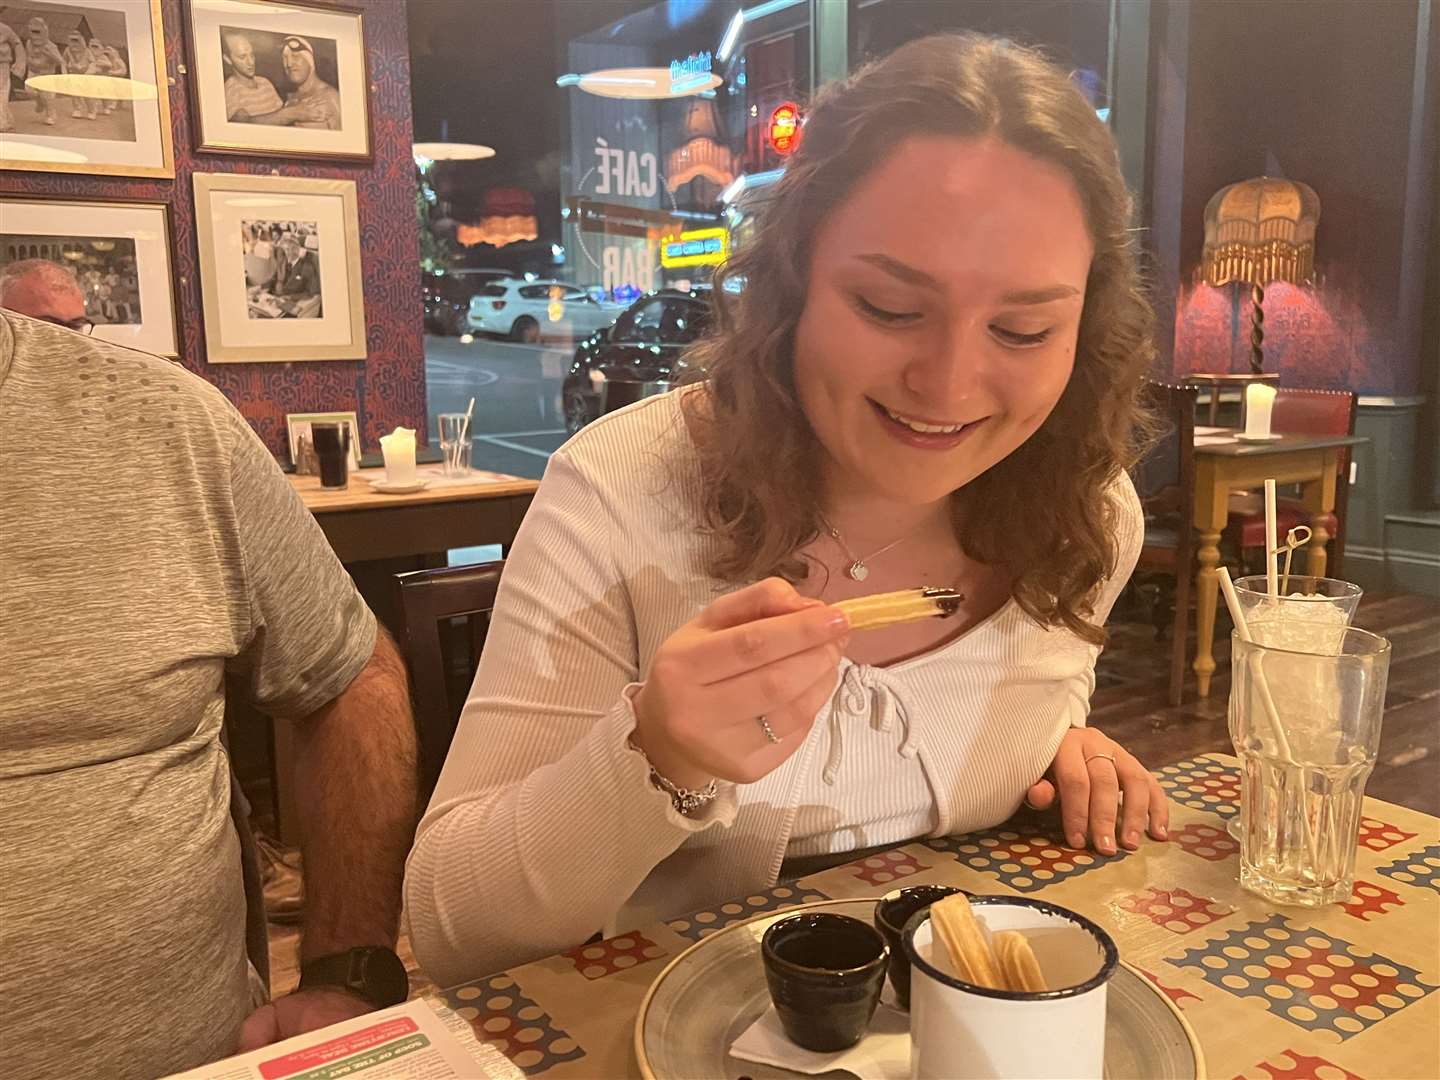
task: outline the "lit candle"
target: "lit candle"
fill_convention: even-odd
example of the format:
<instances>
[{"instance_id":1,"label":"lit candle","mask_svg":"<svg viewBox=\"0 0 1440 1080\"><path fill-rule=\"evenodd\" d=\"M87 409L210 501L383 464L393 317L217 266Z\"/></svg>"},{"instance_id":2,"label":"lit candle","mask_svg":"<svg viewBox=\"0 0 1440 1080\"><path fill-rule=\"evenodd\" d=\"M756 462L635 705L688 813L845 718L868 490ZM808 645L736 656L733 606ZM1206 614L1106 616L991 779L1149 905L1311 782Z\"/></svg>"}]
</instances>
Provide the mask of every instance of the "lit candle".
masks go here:
<instances>
[{"instance_id":1,"label":"lit candle","mask_svg":"<svg viewBox=\"0 0 1440 1080\"><path fill-rule=\"evenodd\" d=\"M417 479L415 430L398 427L390 434L381 436L380 441L386 473L386 482L392 484L403 484L412 483Z\"/></svg>"},{"instance_id":2,"label":"lit candle","mask_svg":"<svg viewBox=\"0 0 1440 1080\"><path fill-rule=\"evenodd\" d=\"M1245 402L1245 436L1255 438L1268 438L1271 433L1271 420L1273 404L1277 392L1273 387L1260 383L1251 383L1246 387Z\"/></svg>"}]
</instances>

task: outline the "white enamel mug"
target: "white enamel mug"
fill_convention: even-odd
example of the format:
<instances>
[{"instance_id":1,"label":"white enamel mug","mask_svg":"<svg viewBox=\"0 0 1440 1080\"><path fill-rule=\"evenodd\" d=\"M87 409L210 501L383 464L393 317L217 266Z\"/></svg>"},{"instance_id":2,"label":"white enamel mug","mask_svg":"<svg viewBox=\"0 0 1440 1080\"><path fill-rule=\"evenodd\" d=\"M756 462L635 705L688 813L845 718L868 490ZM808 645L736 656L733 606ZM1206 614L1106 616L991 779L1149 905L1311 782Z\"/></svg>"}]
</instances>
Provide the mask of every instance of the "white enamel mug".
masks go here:
<instances>
[{"instance_id":1,"label":"white enamel mug","mask_svg":"<svg viewBox=\"0 0 1440 1080\"><path fill-rule=\"evenodd\" d=\"M902 933L902 944L911 962L911 1077L917 1080L944 1080L955 1077L1003 1079L1068 1077L1074 1080L1099 1080L1103 1077L1107 983L1118 963L1118 951L1109 934L1085 917L1044 901L1024 897L988 896L971 899L976 916L992 934L1012 929L1025 933L1050 990L1029 993L997 990L967 983L955 974L943 944L933 939L928 910L915 914Z\"/></svg>"}]
</instances>

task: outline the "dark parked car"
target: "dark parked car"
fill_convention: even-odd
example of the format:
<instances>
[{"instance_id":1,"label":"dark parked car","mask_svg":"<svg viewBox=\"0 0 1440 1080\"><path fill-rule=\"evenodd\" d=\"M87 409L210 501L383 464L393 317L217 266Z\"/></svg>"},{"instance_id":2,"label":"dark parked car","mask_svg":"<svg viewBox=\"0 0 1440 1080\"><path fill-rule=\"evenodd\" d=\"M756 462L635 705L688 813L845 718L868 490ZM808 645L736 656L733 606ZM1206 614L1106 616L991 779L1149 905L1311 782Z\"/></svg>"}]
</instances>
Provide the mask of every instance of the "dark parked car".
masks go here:
<instances>
[{"instance_id":1,"label":"dark parked car","mask_svg":"<svg viewBox=\"0 0 1440 1080\"><path fill-rule=\"evenodd\" d=\"M687 291L664 289L643 295L624 311L610 328L598 331L579 343L562 390L567 431L573 434L598 416L651 394L666 391L684 370L683 351L705 333L710 323L710 287L703 286Z\"/></svg>"},{"instance_id":2,"label":"dark parked car","mask_svg":"<svg viewBox=\"0 0 1440 1080\"><path fill-rule=\"evenodd\" d=\"M512 272L501 269L471 269L467 268L440 273L422 272L421 279L425 332L446 336L457 336L469 332L467 317L471 298L492 281L511 276Z\"/></svg>"}]
</instances>

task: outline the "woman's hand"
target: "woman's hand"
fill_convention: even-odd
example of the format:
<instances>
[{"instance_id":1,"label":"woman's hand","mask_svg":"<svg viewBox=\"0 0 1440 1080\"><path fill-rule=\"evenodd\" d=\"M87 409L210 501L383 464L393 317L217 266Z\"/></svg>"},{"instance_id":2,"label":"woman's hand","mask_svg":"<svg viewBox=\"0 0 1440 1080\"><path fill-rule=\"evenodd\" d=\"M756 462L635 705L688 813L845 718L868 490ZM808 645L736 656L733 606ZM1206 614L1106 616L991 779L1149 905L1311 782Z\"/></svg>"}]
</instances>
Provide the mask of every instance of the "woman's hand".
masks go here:
<instances>
[{"instance_id":1,"label":"woman's hand","mask_svg":"<svg viewBox=\"0 0 1440 1080\"><path fill-rule=\"evenodd\" d=\"M839 661L850 630L845 614L817 600L805 598L784 580L772 577L717 600L662 643L634 703L637 725L632 739L663 777L685 788L701 788L713 778L748 784L762 778L786 760L804 741L817 714L834 689Z\"/></svg>"},{"instance_id":2,"label":"woman's hand","mask_svg":"<svg viewBox=\"0 0 1440 1080\"><path fill-rule=\"evenodd\" d=\"M1064 833L1071 847L1084 848L1087 835L1096 850L1109 856L1116 853L1117 819L1120 815L1119 844L1130 851L1138 847L1142 830L1161 842L1168 837L1169 802L1157 781L1133 755L1095 728L1071 728L1064 737L1047 775L1028 790L1025 802L1037 811L1047 809L1054 803L1058 789Z\"/></svg>"}]
</instances>

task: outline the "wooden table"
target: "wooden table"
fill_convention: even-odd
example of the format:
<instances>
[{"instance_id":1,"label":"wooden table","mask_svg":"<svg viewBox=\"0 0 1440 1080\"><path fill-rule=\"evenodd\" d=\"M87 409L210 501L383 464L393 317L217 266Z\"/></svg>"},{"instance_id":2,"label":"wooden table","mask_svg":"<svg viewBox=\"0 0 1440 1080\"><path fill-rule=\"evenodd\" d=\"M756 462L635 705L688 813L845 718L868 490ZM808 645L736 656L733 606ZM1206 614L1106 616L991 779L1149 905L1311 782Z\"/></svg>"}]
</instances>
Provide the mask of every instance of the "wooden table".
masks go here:
<instances>
[{"instance_id":1,"label":"wooden table","mask_svg":"<svg viewBox=\"0 0 1440 1080\"><path fill-rule=\"evenodd\" d=\"M423 491L406 494L384 494L372 490L368 480L383 477L384 469L375 468L353 471L347 489L322 490L318 477L290 475L290 480L322 528L342 563L418 555L456 548L492 544L508 545L513 540L539 482L499 473L475 471L475 483L444 485L434 483ZM438 469L420 468L420 476L438 477Z\"/></svg>"},{"instance_id":2,"label":"wooden table","mask_svg":"<svg viewBox=\"0 0 1440 1080\"><path fill-rule=\"evenodd\" d=\"M1173 1001L1197 1035L1210 1078L1383 1078L1440 1076L1440 949L1440 819L1367 798L1360 830L1355 893L1348 903L1316 909L1281 908L1239 888L1237 844L1224 828L1238 809L1240 779L1235 758L1208 754L1155 772L1172 801L1171 841L1108 857L1067 849L1054 820L1031 817L980 832L911 843L780 886L501 972L443 992L443 1000L530 1076L556 1080L639 1075L631 1043L636 1016L647 989L668 963L690 946L725 926L813 900L875 898L899 886L946 883L984 894L1037 896L1093 918L1115 938L1121 957Z\"/></svg>"},{"instance_id":3,"label":"wooden table","mask_svg":"<svg viewBox=\"0 0 1440 1080\"><path fill-rule=\"evenodd\" d=\"M1305 548L1308 571L1312 576L1324 576L1327 562L1326 545L1331 536L1319 520L1334 509L1339 457L1346 448L1368 442L1364 437L1283 435L1266 443L1245 443L1230 437L1197 436L1195 445L1196 471L1194 526L1199 533L1197 584L1197 644L1194 665L1200 697L1207 697L1214 668L1213 643L1218 589L1219 539L1228 519L1230 491L1260 488L1268 477L1282 484L1300 483L1303 501L1310 514L1311 539Z\"/></svg>"}]
</instances>

